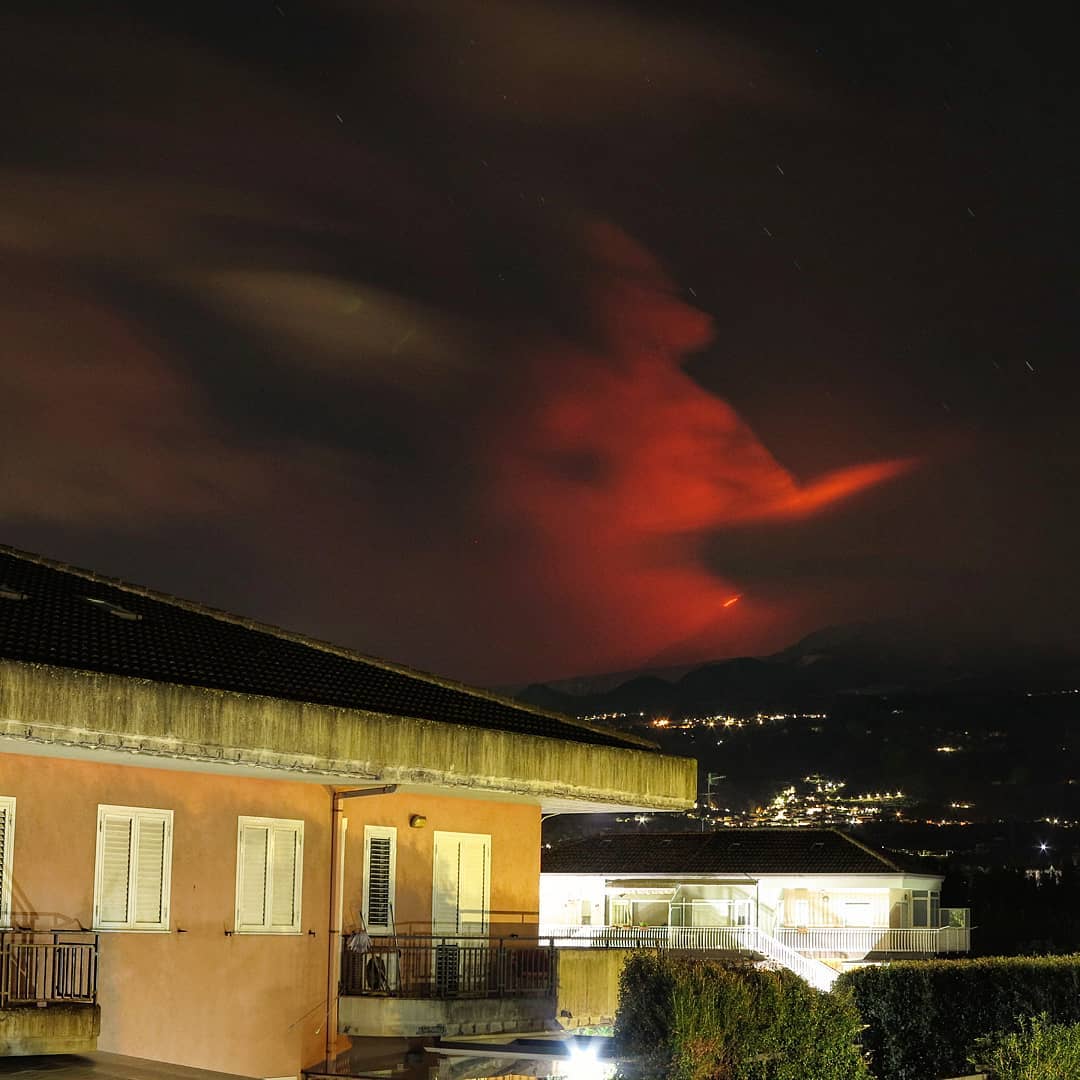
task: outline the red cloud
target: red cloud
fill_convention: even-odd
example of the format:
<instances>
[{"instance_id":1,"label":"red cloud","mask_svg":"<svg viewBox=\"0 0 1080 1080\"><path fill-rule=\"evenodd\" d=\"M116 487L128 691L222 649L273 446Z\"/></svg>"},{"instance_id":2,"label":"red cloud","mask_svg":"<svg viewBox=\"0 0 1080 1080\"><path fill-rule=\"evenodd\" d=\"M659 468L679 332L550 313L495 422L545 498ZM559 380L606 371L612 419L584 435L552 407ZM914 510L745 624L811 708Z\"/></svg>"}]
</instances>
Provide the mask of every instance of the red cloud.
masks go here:
<instances>
[{"instance_id":1,"label":"red cloud","mask_svg":"<svg viewBox=\"0 0 1080 1080\"><path fill-rule=\"evenodd\" d=\"M709 317L680 300L651 257L620 232L604 228L593 236L595 266L588 285L590 310L600 348L587 352L575 347L554 347L527 358L529 408L513 415L500 432L495 475L496 501L530 532L533 557L521 590L534 606L575 613L574 625L551 626L562 647L553 646L550 662L573 672L587 655L591 666L622 666L648 661L693 637L718 650L749 648L781 613L750 596L740 605L729 603L740 583L720 579L701 563L701 544L711 531L748 522L790 519L815 514L910 468L909 460L853 465L803 485L775 459L730 404L699 387L681 368L683 354L706 344L713 336Z\"/></svg>"}]
</instances>

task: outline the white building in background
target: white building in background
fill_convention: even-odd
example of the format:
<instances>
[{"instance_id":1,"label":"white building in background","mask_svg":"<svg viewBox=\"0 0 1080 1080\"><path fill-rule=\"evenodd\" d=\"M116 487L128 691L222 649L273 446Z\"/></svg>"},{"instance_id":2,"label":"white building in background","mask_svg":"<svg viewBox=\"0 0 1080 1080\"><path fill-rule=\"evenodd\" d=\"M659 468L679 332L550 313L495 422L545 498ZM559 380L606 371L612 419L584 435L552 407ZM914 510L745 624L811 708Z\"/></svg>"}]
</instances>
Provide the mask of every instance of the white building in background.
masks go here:
<instances>
[{"instance_id":1,"label":"white building in background","mask_svg":"<svg viewBox=\"0 0 1080 1080\"><path fill-rule=\"evenodd\" d=\"M563 947L645 947L752 952L786 965L816 985L827 985L846 967L892 959L966 952L970 949L969 911L940 907L941 875L910 871L848 835L834 830L757 828L674 834L625 833L566 842L545 851L541 861L540 934L554 936Z\"/></svg>"}]
</instances>

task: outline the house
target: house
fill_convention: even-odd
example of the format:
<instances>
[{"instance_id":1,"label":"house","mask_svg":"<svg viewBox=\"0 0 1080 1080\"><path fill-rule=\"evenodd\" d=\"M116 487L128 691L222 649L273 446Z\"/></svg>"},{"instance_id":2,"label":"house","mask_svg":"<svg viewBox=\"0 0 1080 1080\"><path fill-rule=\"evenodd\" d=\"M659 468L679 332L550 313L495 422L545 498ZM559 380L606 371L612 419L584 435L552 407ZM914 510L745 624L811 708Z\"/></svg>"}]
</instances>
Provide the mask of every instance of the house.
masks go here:
<instances>
[{"instance_id":1,"label":"house","mask_svg":"<svg viewBox=\"0 0 1080 1080\"><path fill-rule=\"evenodd\" d=\"M663 834L639 832L587 838L564 843L543 852L541 882L541 934L554 936L563 947L653 947L751 952L793 969L815 985L826 988L845 967L889 959L969 951L968 911L940 907L941 875L908 871L884 854L837 830L800 828L730 828L714 832Z\"/></svg>"},{"instance_id":2,"label":"house","mask_svg":"<svg viewBox=\"0 0 1080 1080\"><path fill-rule=\"evenodd\" d=\"M637 737L543 711L291 633L7 548L0 550L0 1054L104 1051L253 1077L287 1077L311 1067L332 1068L352 1039L538 1030L554 1020L555 953L537 938L541 813L682 809L694 800L695 764L661 754Z\"/></svg>"}]
</instances>

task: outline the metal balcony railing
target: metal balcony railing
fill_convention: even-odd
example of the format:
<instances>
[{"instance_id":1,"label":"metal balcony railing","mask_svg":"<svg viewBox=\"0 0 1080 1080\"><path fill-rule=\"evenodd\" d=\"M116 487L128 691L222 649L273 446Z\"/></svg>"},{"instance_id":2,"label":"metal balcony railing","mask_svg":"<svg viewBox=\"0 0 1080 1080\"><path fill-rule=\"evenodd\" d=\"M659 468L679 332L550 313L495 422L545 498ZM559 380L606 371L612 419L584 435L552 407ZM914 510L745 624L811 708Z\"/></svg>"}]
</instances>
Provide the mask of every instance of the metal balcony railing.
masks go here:
<instances>
[{"instance_id":1,"label":"metal balcony railing","mask_svg":"<svg viewBox=\"0 0 1080 1080\"><path fill-rule=\"evenodd\" d=\"M20 1006L46 1006L52 1004L95 1004L97 1000L97 982L99 937L95 933L68 931L11 931L0 931L0 1008Z\"/></svg>"},{"instance_id":2,"label":"metal balcony railing","mask_svg":"<svg viewBox=\"0 0 1080 1080\"><path fill-rule=\"evenodd\" d=\"M965 926L946 926L933 928L835 927L780 928L775 931L776 937L790 947L802 953L819 954L846 954L863 956L872 953L905 954L937 954L970 951L970 929Z\"/></svg>"},{"instance_id":3,"label":"metal balcony railing","mask_svg":"<svg viewBox=\"0 0 1080 1080\"><path fill-rule=\"evenodd\" d=\"M747 927L606 926L600 925L552 925L541 926L541 933L551 937L559 946L617 948L667 948L685 950L715 950L740 951L746 949Z\"/></svg>"},{"instance_id":4,"label":"metal balcony railing","mask_svg":"<svg viewBox=\"0 0 1080 1080\"><path fill-rule=\"evenodd\" d=\"M370 938L370 943L347 938L343 945L340 993L345 996L390 996L406 998L474 998L549 997L555 994L556 953L552 941L535 938L501 938L409 934Z\"/></svg>"},{"instance_id":5,"label":"metal balcony railing","mask_svg":"<svg viewBox=\"0 0 1080 1080\"><path fill-rule=\"evenodd\" d=\"M775 929L770 936L783 945L801 954L857 954L861 956L874 952L917 955L970 951L970 928L966 925L947 925L934 928L848 927L783 927ZM675 927L671 926L621 927L594 925L570 926L543 925L540 932L564 947L649 948L692 950L745 950L752 947L751 938L759 932L750 927Z\"/></svg>"}]
</instances>

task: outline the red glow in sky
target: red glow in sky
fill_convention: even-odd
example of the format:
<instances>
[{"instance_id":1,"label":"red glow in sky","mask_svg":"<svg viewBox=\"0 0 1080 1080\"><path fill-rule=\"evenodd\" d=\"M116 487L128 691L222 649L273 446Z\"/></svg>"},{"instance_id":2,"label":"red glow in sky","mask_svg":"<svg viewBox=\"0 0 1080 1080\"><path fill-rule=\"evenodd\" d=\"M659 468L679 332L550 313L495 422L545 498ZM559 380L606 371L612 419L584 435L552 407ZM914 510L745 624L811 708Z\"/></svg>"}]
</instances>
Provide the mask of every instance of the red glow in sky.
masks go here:
<instances>
[{"instance_id":1,"label":"red glow in sky","mask_svg":"<svg viewBox=\"0 0 1080 1080\"><path fill-rule=\"evenodd\" d=\"M693 641L722 653L752 648L776 621L791 615L764 600L732 617L736 582L715 576L702 562L702 543L714 531L750 522L785 521L819 513L906 470L912 462L886 461L851 466L803 484L778 462L729 403L704 390L682 370L683 357L713 339L710 317L682 301L650 256L622 233L605 228L593 234L595 268L588 286L594 330L603 348L588 353L567 345L530 358L529 404L503 432L497 455L497 502L529 529L532 559L522 588L555 611L575 612L574 625L553 626L552 670L575 671L574 654L589 655L596 670L668 659L678 644Z\"/></svg>"}]
</instances>

